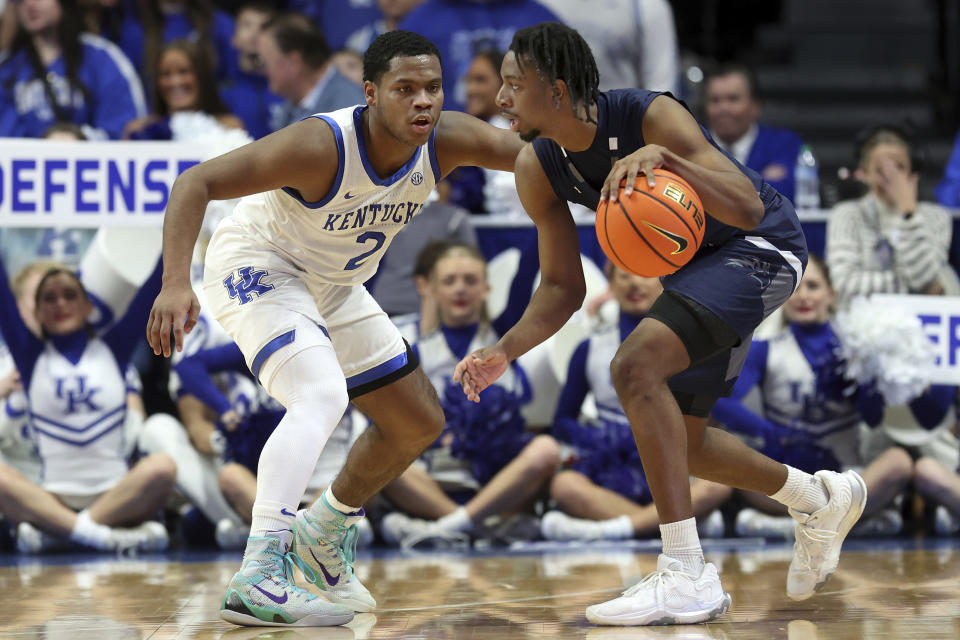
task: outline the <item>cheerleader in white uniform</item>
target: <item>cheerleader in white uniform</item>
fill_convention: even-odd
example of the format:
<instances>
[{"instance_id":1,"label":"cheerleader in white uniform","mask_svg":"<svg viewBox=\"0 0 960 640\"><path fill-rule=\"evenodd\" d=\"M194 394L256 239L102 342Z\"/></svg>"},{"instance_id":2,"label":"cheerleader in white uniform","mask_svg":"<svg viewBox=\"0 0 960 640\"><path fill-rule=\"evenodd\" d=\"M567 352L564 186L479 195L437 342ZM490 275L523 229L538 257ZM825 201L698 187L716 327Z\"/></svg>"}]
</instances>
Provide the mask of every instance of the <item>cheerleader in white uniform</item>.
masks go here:
<instances>
[{"instance_id":1,"label":"cheerleader in white uniform","mask_svg":"<svg viewBox=\"0 0 960 640\"><path fill-rule=\"evenodd\" d=\"M839 471L852 468L862 470L868 496L863 519L855 531L892 534L900 530L903 520L891 505L912 477L913 461L902 447L890 447L870 461L860 458L861 422L877 425L884 409L881 397L869 387L857 386L846 377L839 341L830 324L830 311L835 298L825 263L813 254L797 292L783 305L788 327L768 341L754 341L732 397L718 401L712 415L730 430L762 441L762 452L776 460L810 473L821 468ZM756 493L743 493L747 506L737 516L737 530L740 535L792 537L795 523L784 506ZM911 404L911 409L923 423L937 424L950 405L954 388L934 386ZM754 387L759 393L761 411L752 411L742 403Z\"/></svg>"},{"instance_id":2,"label":"cheerleader in white uniform","mask_svg":"<svg viewBox=\"0 0 960 640\"><path fill-rule=\"evenodd\" d=\"M469 352L493 344L514 324L526 308L536 271L536 251L524 251L504 312L492 322L485 318L485 302L490 289L486 277L486 262L478 250L470 245L451 244L437 257L429 276L429 294L438 306L440 325L424 332L414 348L443 405L446 421L444 433L416 464L384 489L384 493L399 510L387 515L382 522L383 535L389 543L410 546L422 541L453 541L466 539L489 516L523 508L543 489L558 467L559 449L555 440L547 435L534 436L528 432L520 408L533 397L526 376L516 363L493 385L485 391L479 404L468 401L452 377L455 365Z\"/></svg>"},{"instance_id":3,"label":"cheerleader in white uniform","mask_svg":"<svg viewBox=\"0 0 960 640\"><path fill-rule=\"evenodd\" d=\"M165 548L168 540L164 527L151 519L164 504L172 487L176 469L173 459L165 455L147 456L130 468L125 430L128 385L123 374L142 335L141 329L160 283L160 264L128 307L126 314L101 337L95 336L86 322L93 307L78 277L67 269L47 270L37 286L34 314L43 335L38 339L22 319L4 267L0 261L0 327L22 381L27 400L30 429L42 466L39 485L8 465L0 466L0 510L18 525L18 547L24 551L39 551L66 539L101 551L134 548L152 550Z\"/></svg>"}]
</instances>

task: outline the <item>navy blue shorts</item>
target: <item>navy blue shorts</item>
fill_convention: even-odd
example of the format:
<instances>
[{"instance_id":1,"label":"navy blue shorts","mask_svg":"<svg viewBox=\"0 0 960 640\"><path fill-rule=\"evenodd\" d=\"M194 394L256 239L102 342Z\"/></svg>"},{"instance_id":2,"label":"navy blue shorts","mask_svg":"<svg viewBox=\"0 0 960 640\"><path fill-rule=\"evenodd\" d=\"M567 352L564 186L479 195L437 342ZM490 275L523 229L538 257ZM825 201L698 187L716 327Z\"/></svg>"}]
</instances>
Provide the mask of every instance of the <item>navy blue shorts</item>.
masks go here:
<instances>
[{"instance_id":1,"label":"navy blue shorts","mask_svg":"<svg viewBox=\"0 0 960 640\"><path fill-rule=\"evenodd\" d=\"M690 342L678 332L691 352L692 366L669 380L672 392L718 397L729 396L745 361L754 328L790 297L798 285L807 261L806 250L780 251L765 239L748 235L734 237L718 247L703 247L686 266L662 280L665 291L675 299L685 301L700 325L709 328L714 336L728 335L726 342L718 342L712 351L708 349L695 354ZM656 304L650 314L660 319L655 313ZM666 324L677 330L667 319Z\"/></svg>"}]
</instances>

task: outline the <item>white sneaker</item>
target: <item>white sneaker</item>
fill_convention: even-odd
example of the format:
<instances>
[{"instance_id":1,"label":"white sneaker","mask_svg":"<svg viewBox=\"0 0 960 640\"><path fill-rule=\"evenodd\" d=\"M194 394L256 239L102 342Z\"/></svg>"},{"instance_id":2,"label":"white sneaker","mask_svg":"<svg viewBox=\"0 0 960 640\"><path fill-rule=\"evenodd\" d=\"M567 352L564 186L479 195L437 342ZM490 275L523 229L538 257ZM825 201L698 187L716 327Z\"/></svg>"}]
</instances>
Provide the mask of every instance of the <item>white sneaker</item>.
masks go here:
<instances>
[{"instance_id":1,"label":"white sneaker","mask_svg":"<svg viewBox=\"0 0 960 640\"><path fill-rule=\"evenodd\" d=\"M470 542L469 534L445 529L439 526L436 521L429 521L411 517L399 512L391 512L385 516L381 522L381 531L386 543L408 549L424 544L439 548L457 548L469 546Z\"/></svg>"},{"instance_id":2,"label":"white sneaker","mask_svg":"<svg viewBox=\"0 0 960 640\"><path fill-rule=\"evenodd\" d=\"M840 551L843 541L862 513L868 497L864 481L857 473L851 470L843 473L821 470L814 475L823 481L829 497L827 504L812 514L806 514L792 509L788 510L796 521L794 555L790 565L787 580L787 595L794 600L804 600L820 589L833 574L838 564Z\"/></svg>"},{"instance_id":3,"label":"white sneaker","mask_svg":"<svg viewBox=\"0 0 960 640\"><path fill-rule=\"evenodd\" d=\"M71 544L68 539L57 537L40 530L28 522L20 522L17 528L17 532L16 547L19 552L27 554L34 554L46 551L61 550L68 548Z\"/></svg>"},{"instance_id":4,"label":"white sneaker","mask_svg":"<svg viewBox=\"0 0 960 640\"><path fill-rule=\"evenodd\" d=\"M780 516L770 515L749 507L742 509L738 512L735 525L737 535L741 537L756 537L780 539L793 541L795 532L796 522L791 516Z\"/></svg>"},{"instance_id":5,"label":"white sneaker","mask_svg":"<svg viewBox=\"0 0 960 640\"><path fill-rule=\"evenodd\" d=\"M937 535L944 536L948 536L957 533L960 528L960 521L952 516L951 512L944 505L940 505L936 507L935 516L935 531Z\"/></svg>"},{"instance_id":6,"label":"white sneaker","mask_svg":"<svg viewBox=\"0 0 960 640\"><path fill-rule=\"evenodd\" d=\"M577 540L582 541L616 539L622 539L632 537L632 535L613 535L609 528L604 525L604 521L576 518L559 511L549 511L541 518L541 533L546 540L563 541Z\"/></svg>"},{"instance_id":7,"label":"white sneaker","mask_svg":"<svg viewBox=\"0 0 960 640\"><path fill-rule=\"evenodd\" d=\"M111 548L121 553L135 551L142 551L147 552L164 550L168 547L169 539L166 529L162 524L156 521L145 521L139 525L129 528L110 527L110 534Z\"/></svg>"},{"instance_id":8,"label":"white sneaker","mask_svg":"<svg viewBox=\"0 0 960 640\"><path fill-rule=\"evenodd\" d=\"M884 509L870 517L860 520L852 530L850 535L856 537L882 537L895 536L901 532L903 525L903 520L899 511L892 508Z\"/></svg>"},{"instance_id":9,"label":"white sneaker","mask_svg":"<svg viewBox=\"0 0 960 640\"><path fill-rule=\"evenodd\" d=\"M228 550L241 550L245 549L250 532L250 527L244 524L240 524L229 518L223 518L217 523L215 531L215 538L218 545L221 549Z\"/></svg>"},{"instance_id":10,"label":"white sneaker","mask_svg":"<svg viewBox=\"0 0 960 640\"><path fill-rule=\"evenodd\" d=\"M622 596L607 602L587 607L586 616L591 623L606 625L665 625L698 623L714 619L727 611L731 603L731 597L723 589L715 566L708 562L698 577L685 572L680 561L660 553L656 571L648 575L635 585L624 591Z\"/></svg>"},{"instance_id":11,"label":"white sneaker","mask_svg":"<svg viewBox=\"0 0 960 640\"><path fill-rule=\"evenodd\" d=\"M725 531L725 524L723 515L719 509L715 509L704 517L697 520L697 530L700 538L723 538Z\"/></svg>"}]
</instances>

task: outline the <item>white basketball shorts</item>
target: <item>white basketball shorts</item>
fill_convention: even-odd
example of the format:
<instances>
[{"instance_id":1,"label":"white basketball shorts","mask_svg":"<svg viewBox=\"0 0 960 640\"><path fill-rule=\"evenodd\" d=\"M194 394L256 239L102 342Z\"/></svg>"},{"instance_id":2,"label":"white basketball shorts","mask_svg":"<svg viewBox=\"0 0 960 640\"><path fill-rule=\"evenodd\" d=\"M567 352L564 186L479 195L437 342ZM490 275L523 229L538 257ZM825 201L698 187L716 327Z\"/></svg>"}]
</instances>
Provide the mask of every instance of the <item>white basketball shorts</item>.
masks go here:
<instances>
[{"instance_id":1,"label":"white basketball shorts","mask_svg":"<svg viewBox=\"0 0 960 640\"><path fill-rule=\"evenodd\" d=\"M346 286L323 283L298 267L287 257L244 229L230 218L225 218L217 228L207 249L203 289L211 312L239 346L252 373L268 390L273 373L293 355L313 346L331 343L341 367L351 398L367 393L409 373L419 364L397 329L363 286Z\"/></svg>"}]
</instances>

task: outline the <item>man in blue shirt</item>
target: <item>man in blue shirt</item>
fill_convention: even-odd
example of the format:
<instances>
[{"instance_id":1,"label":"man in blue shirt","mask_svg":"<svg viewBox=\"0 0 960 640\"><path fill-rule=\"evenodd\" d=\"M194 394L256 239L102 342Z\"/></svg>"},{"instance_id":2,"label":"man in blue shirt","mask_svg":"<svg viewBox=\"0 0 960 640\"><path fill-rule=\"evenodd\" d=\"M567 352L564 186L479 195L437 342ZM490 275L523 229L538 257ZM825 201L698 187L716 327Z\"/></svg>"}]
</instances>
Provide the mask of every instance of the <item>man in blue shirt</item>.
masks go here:
<instances>
[{"instance_id":1,"label":"man in blue shirt","mask_svg":"<svg viewBox=\"0 0 960 640\"><path fill-rule=\"evenodd\" d=\"M797 134L789 130L772 128L759 123L761 104L755 72L745 65L732 64L724 66L711 75L706 82L706 114L708 127L713 138L724 150L728 151L741 163L760 174L762 178L784 196L793 201L795 196L794 168L803 142Z\"/></svg>"}]
</instances>

